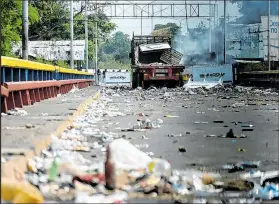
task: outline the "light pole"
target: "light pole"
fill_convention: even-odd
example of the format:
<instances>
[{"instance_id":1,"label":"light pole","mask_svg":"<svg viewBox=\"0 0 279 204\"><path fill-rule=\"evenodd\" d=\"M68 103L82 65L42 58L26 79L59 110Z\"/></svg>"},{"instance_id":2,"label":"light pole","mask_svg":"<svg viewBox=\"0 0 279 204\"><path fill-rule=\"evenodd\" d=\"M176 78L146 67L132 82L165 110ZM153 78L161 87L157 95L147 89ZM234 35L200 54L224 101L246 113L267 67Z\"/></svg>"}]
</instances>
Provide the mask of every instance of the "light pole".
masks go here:
<instances>
[{"instance_id":1,"label":"light pole","mask_svg":"<svg viewBox=\"0 0 279 204\"><path fill-rule=\"evenodd\" d=\"M267 38L268 41L268 57L267 55L268 59L268 68L270 72L270 0L268 0L268 21L267 19L268 23L267 21L268 27L268 37L267 35L268 39Z\"/></svg>"},{"instance_id":2,"label":"light pole","mask_svg":"<svg viewBox=\"0 0 279 204\"><path fill-rule=\"evenodd\" d=\"M141 8L141 36L142 34L142 12L143 12Z\"/></svg>"},{"instance_id":3,"label":"light pole","mask_svg":"<svg viewBox=\"0 0 279 204\"><path fill-rule=\"evenodd\" d=\"M23 59L29 60L28 59L28 0L22 0L22 15L23 13L22 20L23 20L22 27L22 55Z\"/></svg>"},{"instance_id":4,"label":"light pole","mask_svg":"<svg viewBox=\"0 0 279 204\"><path fill-rule=\"evenodd\" d=\"M211 9L211 0L209 0L209 51L211 54L211 43L212 45L211 38L212 40L211 31L211 12L212 14Z\"/></svg>"},{"instance_id":5,"label":"light pole","mask_svg":"<svg viewBox=\"0 0 279 204\"><path fill-rule=\"evenodd\" d=\"M226 0L224 0L224 50L223 48L224 52L223 50L224 54L224 64L226 64Z\"/></svg>"},{"instance_id":6,"label":"light pole","mask_svg":"<svg viewBox=\"0 0 279 204\"><path fill-rule=\"evenodd\" d=\"M216 48L216 63L218 66L219 62L219 40L217 45L215 42L216 46L215 44ZM219 24L219 20L218 22L219 18L219 15L218 6L216 3L217 7L216 9L217 23L216 21L217 25L220 25ZM215 28L219 26L217 26L214 28L217 29ZM216 38L216 35L215 36Z\"/></svg>"},{"instance_id":7,"label":"light pole","mask_svg":"<svg viewBox=\"0 0 279 204\"><path fill-rule=\"evenodd\" d=\"M86 0L85 3L85 54L86 68L86 72L88 72L88 13L87 8L88 10L87 6L88 8L88 1Z\"/></svg>"},{"instance_id":8,"label":"light pole","mask_svg":"<svg viewBox=\"0 0 279 204\"><path fill-rule=\"evenodd\" d=\"M95 80L96 84L98 84L97 81L97 71L98 67L97 69L98 63L98 52L97 48L98 50L98 44L97 46L98 40L97 38L98 34L98 25L96 20L95 24L96 28L95 29Z\"/></svg>"},{"instance_id":9,"label":"light pole","mask_svg":"<svg viewBox=\"0 0 279 204\"><path fill-rule=\"evenodd\" d=\"M73 43L74 35L73 31L74 33L73 28L73 0L71 0L70 3L70 32L71 36L70 45L70 63L71 69L74 69L74 56Z\"/></svg>"}]
</instances>

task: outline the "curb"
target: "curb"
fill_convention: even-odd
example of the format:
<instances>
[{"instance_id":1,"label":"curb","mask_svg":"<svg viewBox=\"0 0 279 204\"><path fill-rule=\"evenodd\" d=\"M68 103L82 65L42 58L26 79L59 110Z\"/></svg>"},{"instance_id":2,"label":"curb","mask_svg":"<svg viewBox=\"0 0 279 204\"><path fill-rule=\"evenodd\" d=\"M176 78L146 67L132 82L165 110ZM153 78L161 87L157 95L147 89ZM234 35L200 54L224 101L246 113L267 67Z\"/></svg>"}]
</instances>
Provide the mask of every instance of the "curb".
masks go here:
<instances>
[{"instance_id":1,"label":"curb","mask_svg":"<svg viewBox=\"0 0 279 204\"><path fill-rule=\"evenodd\" d=\"M97 90L97 94L96 92L93 97L86 99L83 103L79 105L77 109L73 114L73 115L59 125L55 132L54 132L39 142L37 141L33 141L33 146L32 150L29 150L25 152L25 156L18 156L11 160L1 165L1 177L4 177L17 180L20 181L24 180L24 174L27 170L27 164L28 160L36 156L39 156L41 151L42 150L46 148L51 144L52 136L62 134L67 127L71 125L72 125L73 121L84 112L87 105L100 98L100 92L101 91Z\"/></svg>"}]
</instances>

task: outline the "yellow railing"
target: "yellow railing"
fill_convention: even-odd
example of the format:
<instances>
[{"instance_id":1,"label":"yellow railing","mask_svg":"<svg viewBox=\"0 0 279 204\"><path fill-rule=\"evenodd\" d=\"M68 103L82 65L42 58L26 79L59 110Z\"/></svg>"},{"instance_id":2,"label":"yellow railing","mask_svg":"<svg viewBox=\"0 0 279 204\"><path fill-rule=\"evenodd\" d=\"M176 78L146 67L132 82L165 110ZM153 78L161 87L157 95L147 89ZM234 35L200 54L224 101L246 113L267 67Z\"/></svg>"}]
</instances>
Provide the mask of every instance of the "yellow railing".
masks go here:
<instances>
[{"instance_id":1,"label":"yellow railing","mask_svg":"<svg viewBox=\"0 0 279 204\"><path fill-rule=\"evenodd\" d=\"M70 69L60 67L52 65L41 63L31 61L20 59L18 59L10 57L2 56L1 59L1 66L4 67L13 68L28 69L32 70L51 71L56 71L62 73L74 74L85 75L93 75L90 73L81 71Z\"/></svg>"},{"instance_id":2,"label":"yellow railing","mask_svg":"<svg viewBox=\"0 0 279 204\"><path fill-rule=\"evenodd\" d=\"M93 75L91 73L80 71L77 70L64 68L56 66L56 70L60 73L76 74L83 75Z\"/></svg>"},{"instance_id":3,"label":"yellow railing","mask_svg":"<svg viewBox=\"0 0 279 204\"><path fill-rule=\"evenodd\" d=\"M1 66L3 67L16 68L29 69L34 70L51 71L55 71L55 66L41 63L31 61L9 57L2 56L1 59Z\"/></svg>"}]
</instances>

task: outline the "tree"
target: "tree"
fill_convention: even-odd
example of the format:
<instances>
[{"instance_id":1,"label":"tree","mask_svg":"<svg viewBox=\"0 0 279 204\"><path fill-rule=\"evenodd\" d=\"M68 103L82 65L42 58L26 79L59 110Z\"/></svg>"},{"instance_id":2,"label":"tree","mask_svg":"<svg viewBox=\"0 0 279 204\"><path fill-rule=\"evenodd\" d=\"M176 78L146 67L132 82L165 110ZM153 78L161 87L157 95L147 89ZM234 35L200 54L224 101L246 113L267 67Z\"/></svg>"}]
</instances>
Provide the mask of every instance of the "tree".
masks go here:
<instances>
[{"instance_id":1,"label":"tree","mask_svg":"<svg viewBox=\"0 0 279 204\"><path fill-rule=\"evenodd\" d=\"M104 42L103 53L107 55L112 55L116 61L123 63L128 63L129 61L130 44L131 42L128 35L123 33L119 31L114 34L113 35L105 44Z\"/></svg>"},{"instance_id":2,"label":"tree","mask_svg":"<svg viewBox=\"0 0 279 204\"><path fill-rule=\"evenodd\" d=\"M70 40L70 16L69 5L66 1L51 0L53 1L45 0L31 0L30 4L37 8L40 14L40 21L30 27L30 40ZM97 21L101 32L102 37L106 37L109 33L115 29L116 25L109 20L104 13L100 11L96 14L92 14L88 16L88 29L89 39L93 39L95 30L95 21ZM85 34L84 33L85 29L84 24L84 15L83 11L84 7L82 5L79 10L75 12L74 19L74 39L84 39Z\"/></svg>"},{"instance_id":3,"label":"tree","mask_svg":"<svg viewBox=\"0 0 279 204\"><path fill-rule=\"evenodd\" d=\"M29 39L34 41L37 40L70 40L70 18L69 3L64 1L52 0L53 1L45 0L31 0L30 4L37 8L40 14L40 21L34 24L30 28L30 35ZM98 22L98 44L99 44L108 37L111 32L115 29L116 25L110 21L105 14L101 10L96 14L90 14L88 17L88 24L89 54L89 59L91 60L95 59L95 28L95 22ZM83 40L85 37L84 7L82 5L79 10L75 10L74 21L74 40Z\"/></svg>"},{"instance_id":4,"label":"tree","mask_svg":"<svg viewBox=\"0 0 279 204\"><path fill-rule=\"evenodd\" d=\"M1 28L1 42L2 46L1 47L2 55L11 56L12 44L20 41L21 39L22 23L22 1L12 0L1 0L0 3L1 13L0 11L1 19L1 24L0 22ZM35 8L31 5L29 5L29 24L32 25L37 22L38 22L39 18L38 12L36 8Z\"/></svg>"},{"instance_id":5,"label":"tree","mask_svg":"<svg viewBox=\"0 0 279 204\"><path fill-rule=\"evenodd\" d=\"M153 29L152 35L157 36L164 36L169 35L170 37L174 36L178 33L179 33L181 28L174 23L168 23L164 25L162 24L156 24L154 27L154 31Z\"/></svg>"},{"instance_id":6,"label":"tree","mask_svg":"<svg viewBox=\"0 0 279 204\"><path fill-rule=\"evenodd\" d=\"M236 23L248 24L259 23L261 22L261 16L267 16L268 14L268 0L257 0L251 1L245 0L241 1L237 0L232 0L232 3L236 3L238 5L239 9L239 12L243 15L237 19L236 18ZM271 0L270 2L271 6L270 7L270 11L271 15L278 15L279 11L279 5L278 1L274 0L276 1Z\"/></svg>"},{"instance_id":7,"label":"tree","mask_svg":"<svg viewBox=\"0 0 279 204\"><path fill-rule=\"evenodd\" d=\"M70 19L70 15L69 11L65 5L63 1L57 1L51 0L53 1L45 0L31 0L29 4L38 9L40 17L39 21L29 26L29 40L33 41L38 40L61 40L66 38L68 34L68 31L66 27L66 19Z\"/></svg>"}]
</instances>

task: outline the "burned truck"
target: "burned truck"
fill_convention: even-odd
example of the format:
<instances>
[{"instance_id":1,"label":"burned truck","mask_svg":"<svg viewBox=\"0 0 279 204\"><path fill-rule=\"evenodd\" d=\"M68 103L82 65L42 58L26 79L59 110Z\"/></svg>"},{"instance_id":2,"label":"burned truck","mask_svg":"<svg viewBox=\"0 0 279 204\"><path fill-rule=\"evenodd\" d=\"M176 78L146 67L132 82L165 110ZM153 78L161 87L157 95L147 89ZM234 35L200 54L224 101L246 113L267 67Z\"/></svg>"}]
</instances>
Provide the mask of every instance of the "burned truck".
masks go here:
<instances>
[{"instance_id":1,"label":"burned truck","mask_svg":"<svg viewBox=\"0 0 279 204\"><path fill-rule=\"evenodd\" d=\"M171 46L171 38L167 37L157 36L133 36L131 43L131 53L130 53L132 73L132 84L133 88L140 86L143 88L147 88L151 85L158 86L168 86L166 87L183 86L183 79L182 74L185 67L179 64L183 56L182 54L175 50Z\"/></svg>"}]
</instances>

